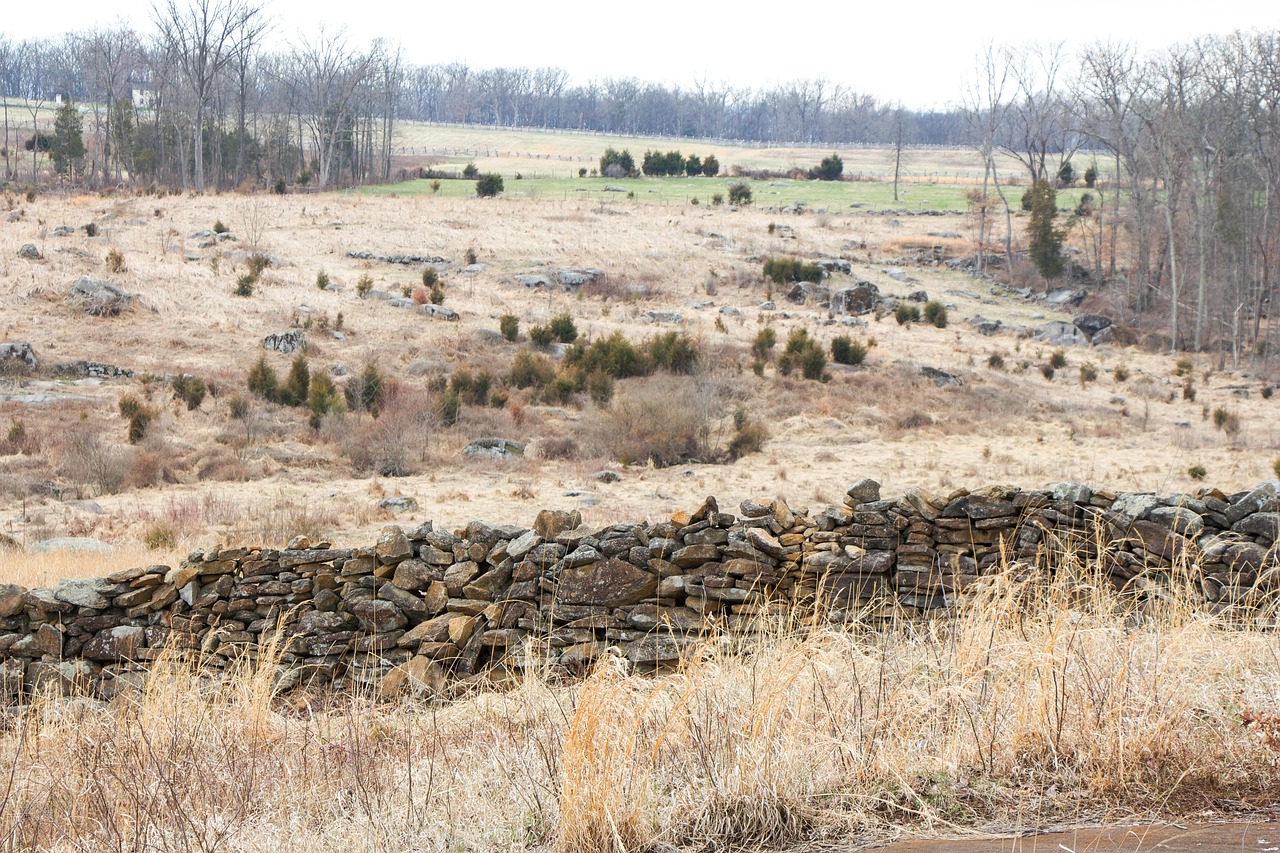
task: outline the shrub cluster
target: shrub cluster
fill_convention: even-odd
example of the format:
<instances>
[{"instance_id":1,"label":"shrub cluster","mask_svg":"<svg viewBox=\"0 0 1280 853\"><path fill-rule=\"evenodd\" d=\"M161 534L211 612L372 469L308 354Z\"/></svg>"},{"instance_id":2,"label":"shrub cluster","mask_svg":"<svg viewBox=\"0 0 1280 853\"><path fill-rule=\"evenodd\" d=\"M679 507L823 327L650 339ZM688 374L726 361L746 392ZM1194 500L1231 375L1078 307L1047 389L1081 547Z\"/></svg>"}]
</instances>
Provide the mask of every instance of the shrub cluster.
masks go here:
<instances>
[{"instance_id":1,"label":"shrub cluster","mask_svg":"<svg viewBox=\"0 0 1280 853\"><path fill-rule=\"evenodd\" d=\"M866 357L868 350L866 346L859 342L853 341L849 336L838 336L832 340L831 345L832 360L838 364L847 365L857 365L862 364Z\"/></svg>"},{"instance_id":2,"label":"shrub cluster","mask_svg":"<svg viewBox=\"0 0 1280 853\"><path fill-rule=\"evenodd\" d=\"M289 372L283 384L279 382L264 353L250 370L245 383L250 391L272 402L294 407L306 407L311 411L310 422L317 429L324 414L341 412L345 409L344 398L327 372L321 371L313 375L304 354L299 353L291 363Z\"/></svg>"},{"instance_id":3,"label":"shrub cluster","mask_svg":"<svg viewBox=\"0 0 1280 853\"><path fill-rule=\"evenodd\" d=\"M479 178L476 183L476 190L477 196L483 198L494 197L503 192L505 188L503 178L498 173L487 173Z\"/></svg>"},{"instance_id":4,"label":"shrub cluster","mask_svg":"<svg viewBox=\"0 0 1280 853\"><path fill-rule=\"evenodd\" d=\"M730 185L728 188L728 200L731 205L743 206L747 206L751 204L753 199L751 188L747 183L739 182Z\"/></svg>"},{"instance_id":5,"label":"shrub cluster","mask_svg":"<svg viewBox=\"0 0 1280 853\"><path fill-rule=\"evenodd\" d=\"M811 170L810 177L814 179L826 181L835 181L840 180L843 172L843 160L834 152L822 160L818 166Z\"/></svg>"},{"instance_id":6,"label":"shrub cluster","mask_svg":"<svg viewBox=\"0 0 1280 853\"><path fill-rule=\"evenodd\" d=\"M271 264L270 258L266 255L255 251L246 261L248 271L237 278L237 283L234 291L235 295L246 297L252 296L253 291L262 274Z\"/></svg>"},{"instance_id":7,"label":"shrub cluster","mask_svg":"<svg viewBox=\"0 0 1280 853\"><path fill-rule=\"evenodd\" d=\"M819 264L802 262L799 258L789 257L768 257L763 263L763 274L765 278L780 284L802 281L815 282L821 281L825 274L824 270Z\"/></svg>"},{"instance_id":8,"label":"shrub cluster","mask_svg":"<svg viewBox=\"0 0 1280 853\"><path fill-rule=\"evenodd\" d=\"M824 350L816 340L810 337L805 329L797 328L790 334L783 353L777 359L778 370L785 376L798 369L805 379L825 381L830 377L825 373L826 357Z\"/></svg>"},{"instance_id":9,"label":"shrub cluster","mask_svg":"<svg viewBox=\"0 0 1280 853\"><path fill-rule=\"evenodd\" d=\"M686 175L692 177L703 175L713 177L719 173L719 161L713 156L709 156L704 160L694 153L685 158L679 151L662 152L646 150L642 161L641 170L645 175L654 177Z\"/></svg>"},{"instance_id":10,"label":"shrub cluster","mask_svg":"<svg viewBox=\"0 0 1280 853\"><path fill-rule=\"evenodd\" d=\"M190 412L200 407L206 395L207 386L204 380L191 374L181 374L173 379L171 385L176 396L183 401Z\"/></svg>"},{"instance_id":11,"label":"shrub cluster","mask_svg":"<svg viewBox=\"0 0 1280 853\"><path fill-rule=\"evenodd\" d=\"M636 172L634 159L628 150L624 149L620 152L609 146L600 158L599 165L599 172L602 176L611 177L622 177L633 176Z\"/></svg>"},{"instance_id":12,"label":"shrub cluster","mask_svg":"<svg viewBox=\"0 0 1280 853\"><path fill-rule=\"evenodd\" d=\"M686 375L694 372L700 356L695 344L684 334L672 331L648 339L639 345L634 344L619 332L590 342L579 341L568 348L558 368L546 357L524 347L516 354L509 377L510 384L517 388L532 388L536 399L565 403L576 393L584 392L599 405L607 404L612 397L614 380L649 375L660 369L670 373ZM530 336L536 341L535 330L548 327L535 327Z\"/></svg>"}]
</instances>

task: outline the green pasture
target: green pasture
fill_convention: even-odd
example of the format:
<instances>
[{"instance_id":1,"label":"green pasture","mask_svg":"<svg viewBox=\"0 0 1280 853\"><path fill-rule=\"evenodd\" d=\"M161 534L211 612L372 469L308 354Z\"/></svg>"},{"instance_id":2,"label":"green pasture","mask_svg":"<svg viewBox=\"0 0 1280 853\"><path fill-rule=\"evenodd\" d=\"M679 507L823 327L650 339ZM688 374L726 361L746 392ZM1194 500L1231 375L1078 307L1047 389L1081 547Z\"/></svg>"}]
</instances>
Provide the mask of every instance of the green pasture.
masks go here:
<instances>
[{"instance_id":1,"label":"green pasture","mask_svg":"<svg viewBox=\"0 0 1280 853\"><path fill-rule=\"evenodd\" d=\"M894 202L892 181L869 181L745 180L737 178L606 178L522 177L506 174L504 197L562 201L579 200L605 204L653 204L677 206L712 204L714 195L721 194L727 203L729 185L745 181L751 188L755 207L780 207L803 201L811 210L839 214L887 210L924 211L928 210L951 211L968 209L966 194L973 186L952 183L906 182L899 185L899 202ZM440 180L438 192L431 189L432 180L412 180L400 183L363 187L349 192L373 195L464 197L475 195L475 180ZM1075 207L1083 190L1071 189L1058 192L1059 207ZM1010 202L1017 206L1023 187L1009 187Z\"/></svg>"}]
</instances>

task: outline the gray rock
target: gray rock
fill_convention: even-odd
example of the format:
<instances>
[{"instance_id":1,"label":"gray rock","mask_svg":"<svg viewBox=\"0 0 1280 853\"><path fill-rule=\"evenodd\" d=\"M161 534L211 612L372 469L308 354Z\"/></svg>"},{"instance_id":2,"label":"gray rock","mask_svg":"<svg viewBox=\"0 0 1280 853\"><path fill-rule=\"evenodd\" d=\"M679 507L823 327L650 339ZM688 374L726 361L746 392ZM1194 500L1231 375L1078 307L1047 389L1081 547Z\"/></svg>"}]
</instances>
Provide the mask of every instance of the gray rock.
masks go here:
<instances>
[{"instance_id":1,"label":"gray rock","mask_svg":"<svg viewBox=\"0 0 1280 853\"><path fill-rule=\"evenodd\" d=\"M87 659L104 662L136 658L141 650L146 647L145 631L143 627L123 625L98 631L83 647L82 656Z\"/></svg>"},{"instance_id":2,"label":"gray rock","mask_svg":"<svg viewBox=\"0 0 1280 853\"><path fill-rule=\"evenodd\" d=\"M1152 509L1149 513L1149 520L1169 528L1182 535L1190 537L1196 537L1204 531L1204 522L1200 515L1184 507L1174 507L1163 506Z\"/></svg>"},{"instance_id":3,"label":"gray rock","mask_svg":"<svg viewBox=\"0 0 1280 853\"><path fill-rule=\"evenodd\" d=\"M54 228L49 232L50 236L57 237L64 237L73 235L75 233L75 229L69 226L61 225Z\"/></svg>"},{"instance_id":4,"label":"gray rock","mask_svg":"<svg viewBox=\"0 0 1280 853\"><path fill-rule=\"evenodd\" d=\"M306 342L304 333L300 330L291 330L285 332L269 335L263 339L262 345L265 349L287 354L292 354L306 349Z\"/></svg>"},{"instance_id":5,"label":"gray rock","mask_svg":"<svg viewBox=\"0 0 1280 853\"><path fill-rule=\"evenodd\" d=\"M880 499L880 483L871 478L861 478L852 484L846 492L855 505L875 502Z\"/></svg>"},{"instance_id":6,"label":"gray rock","mask_svg":"<svg viewBox=\"0 0 1280 853\"><path fill-rule=\"evenodd\" d=\"M803 305L809 303L825 305L829 303L831 298L829 286L806 281L795 283L786 295L787 300L797 305Z\"/></svg>"},{"instance_id":7,"label":"gray rock","mask_svg":"<svg viewBox=\"0 0 1280 853\"><path fill-rule=\"evenodd\" d=\"M117 316L130 304L132 297L117 286L109 282L93 279L87 276L82 276L72 285L69 295L71 301L82 308L86 313L96 316Z\"/></svg>"},{"instance_id":8,"label":"gray rock","mask_svg":"<svg viewBox=\"0 0 1280 853\"><path fill-rule=\"evenodd\" d=\"M842 259L828 258L826 259L820 259L817 263L829 274L835 272L839 272L845 274L851 274L852 270L850 262Z\"/></svg>"},{"instance_id":9,"label":"gray rock","mask_svg":"<svg viewBox=\"0 0 1280 853\"><path fill-rule=\"evenodd\" d=\"M21 246L18 252L18 257L22 259L31 260L41 260L42 256L38 248L33 244L28 243Z\"/></svg>"},{"instance_id":10,"label":"gray rock","mask_svg":"<svg viewBox=\"0 0 1280 853\"><path fill-rule=\"evenodd\" d=\"M1048 293L1043 297L1043 301L1048 305L1066 308L1065 307L1077 305L1082 302L1088 296L1085 290L1065 288L1055 290Z\"/></svg>"},{"instance_id":11,"label":"gray rock","mask_svg":"<svg viewBox=\"0 0 1280 853\"><path fill-rule=\"evenodd\" d=\"M524 455L526 446L524 443L500 438L480 438L470 442L464 449L465 456L476 457L513 458Z\"/></svg>"},{"instance_id":12,"label":"gray rock","mask_svg":"<svg viewBox=\"0 0 1280 853\"><path fill-rule=\"evenodd\" d=\"M1126 493L1118 496L1111 506L1112 512L1122 516L1131 522L1137 520L1146 519L1150 512L1161 505L1159 500L1154 494L1144 493Z\"/></svg>"},{"instance_id":13,"label":"gray rock","mask_svg":"<svg viewBox=\"0 0 1280 853\"><path fill-rule=\"evenodd\" d=\"M11 343L0 343L0 369L6 369L19 362L27 370L33 370L37 367L38 361L33 348L29 343L9 342Z\"/></svg>"},{"instance_id":14,"label":"gray rock","mask_svg":"<svg viewBox=\"0 0 1280 853\"><path fill-rule=\"evenodd\" d=\"M410 511L418 509L418 503L416 499L412 497L401 496L401 497L384 498L378 502L379 508L386 509L397 512L406 511Z\"/></svg>"},{"instance_id":15,"label":"gray rock","mask_svg":"<svg viewBox=\"0 0 1280 853\"><path fill-rule=\"evenodd\" d=\"M679 325L684 323L684 319L683 315L677 312L659 311L647 311L639 316L639 321L647 323L655 323L673 325Z\"/></svg>"},{"instance_id":16,"label":"gray rock","mask_svg":"<svg viewBox=\"0 0 1280 853\"><path fill-rule=\"evenodd\" d=\"M84 537L56 537L36 543L29 548L31 554L68 552L110 554L115 549L109 544L95 539Z\"/></svg>"},{"instance_id":17,"label":"gray rock","mask_svg":"<svg viewBox=\"0 0 1280 853\"><path fill-rule=\"evenodd\" d=\"M592 479L598 482L605 483L613 483L618 482L621 478L619 474L613 471L607 470L601 470L592 475Z\"/></svg>"},{"instance_id":18,"label":"gray rock","mask_svg":"<svg viewBox=\"0 0 1280 853\"><path fill-rule=\"evenodd\" d=\"M920 303L926 303L930 300L927 291L923 290L918 290L908 294L905 298L909 301Z\"/></svg>"},{"instance_id":19,"label":"gray rock","mask_svg":"<svg viewBox=\"0 0 1280 853\"><path fill-rule=\"evenodd\" d=\"M874 312L880 306L882 299L879 289L875 284L868 282L860 282L855 287L838 290L832 296L830 302L830 310L842 314L857 316Z\"/></svg>"},{"instance_id":20,"label":"gray rock","mask_svg":"<svg viewBox=\"0 0 1280 853\"><path fill-rule=\"evenodd\" d=\"M1100 332L1112 325L1112 319L1103 315L1090 313L1080 315L1074 318L1073 324L1085 334L1092 339Z\"/></svg>"},{"instance_id":21,"label":"gray rock","mask_svg":"<svg viewBox=\"0 0 1280 853\"><path fill-rule=\"evenodd\" d=\"M460 315L455 311L442 305L428 303L418 306L418 311L435 319L439 319L447 321L456 321L460 319Z\"/></svg>"},{"instance_id":22,"label":"gray rock","mask_svg":"<svg viewBox=\"0 0 1280 853\"><path fill-rule=\"evenodd\" d=\"M515 276L516 281L527 288L548 288L554 284L548 276L540 274L523 274Z\"/></svg>"},{"instance_id":23,"label":"gray rock","mask_svg":"<svg viewBox=\"0 0 1280 853\"><path fill-rule=\"evenodd\" d=\"M956 376L940 369L929 366L921 366L921 373L938 387L958 386L962 384L961 380Z\"/></svg>"},{"instance_id":24,"label":"gray rock","mask_svg":"<svg viewBox=\"0 0 1280 853\"><path fill-rule=\"evenodd\" d=\"M1074 324L1061 321L1052 321L1037 326L1031 335L1034 340L1043 342L1053 346L1078 345L1088 346L1092 340Z\"/></svg>"},{"instance_id":25,"label":"gray rock","mask_svg":"<svg viewBox=\"0 0 1280 853\"><path fill-rule=\"evenodd\" d=\"M555 274L555 279L566 292L575 293L583 286L603 279L606 275L604 270L596 268L587 268L585 269L560 269Z\"/></svg>"},{"instance_id":26,"label":"gray rock","mask_svg":"<svg viewBox=\"0 0 1280 853\"><path fill-rule=\"evenodd\" d=\"M1093 490L1084 484L1071 481L1050 484L1049 488L1055 500L1064 500L1079 504L1085 504L1092 500Z\"/></svg>"},{"instance_id":27,"label":"gray rock","mask_svg":"<svg viewBox=\"0 0 1280 853\"><path fill-rule=\"evenodd\" d=\"M99 578L77 578L62 580L54 590L54 596L57 600L80 607L99 609L104 609L109 606L109 601L99 591L108 586L107 580Z\"/></svg>"}]
</instances>

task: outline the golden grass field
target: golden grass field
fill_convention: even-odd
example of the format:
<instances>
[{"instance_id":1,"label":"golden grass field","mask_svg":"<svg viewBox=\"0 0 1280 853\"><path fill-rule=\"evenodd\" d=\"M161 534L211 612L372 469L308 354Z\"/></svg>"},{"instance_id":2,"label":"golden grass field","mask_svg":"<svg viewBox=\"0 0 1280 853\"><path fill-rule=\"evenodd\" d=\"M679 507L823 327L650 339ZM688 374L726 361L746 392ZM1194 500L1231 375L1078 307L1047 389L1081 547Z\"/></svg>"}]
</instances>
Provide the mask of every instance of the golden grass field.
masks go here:
<instances>
[{"instance_id":1,"label":"golden grass field","mask_svg":"<svg viewBox=\"0 0 1280 853\"><path fill-rule=\"evenodd\" d=\"M283 197L223 195L194 198L39 197L33 204L14 199L22 219L0 225L0 281L5 291L0 340L31 342L45 366L82 358L133 369L135 380L71 381L48 373L0 378L0 425L24 424L31 452L0 456L0 531L25 544L56 535L93 535L115 543L138 542L157 524L170 527L179 552L212 540L288 540L290 526L315 524L340 541L364 541L386 522L410 522L376 507L382 496L413 495L423 516L451 528L474 518L530 520L540 508L581 508L588 523L663 516L713 493L730 503L784 493L794 502L838 502L849 481L872 475L889 495L919 484L940 492L998 481L1030 486L1076 478L1117 490L1178 491L1195 487L1187 468L1202 465L1212 485L1232 492L1268 477L1280 443L1272 402L1260 395L1269 378L1193 355L1195 400L1184 399L1173 358L1124 347L1074 348L1052 382L1040 375L1051 348L1011 335L979 336L964 321L977 314L1027 326L1063 316L958 273L910 263L920 247L941 244L957 255L969 250L966 240L930 238L927 231L972 232L962 217L901 217L813 214L792 217L762 210L613 203L312 195ZM341 443L367 416L346 415L313 432L303 413L258 401L250 423L235 420L228 411L267 335L308 325L309 362L316 370L344 364L356 373L370 360L411 389L463 367L504 376L519 345L495 339L500 315L515 313L523 331L567 310L585 337L621 331L636 340L673 327L639 322L647 310L678 311L703 354L702 388L723 431L739 402L765 421L771 436L761 452L730 464L620 468L594 427L602 413L593 406L528 406L522 411L468 407L455 427L426 424L412 436L419 472L404 478L356 476ZM948 328L871 318L864 329L825 324L826 312L790 304L776 291L777 312L757 309L771 292L759 273L761 257L781 253L853 259L856 274L895 296L921 289L952 306ZM773 324L781 346L792 328L805 327L825 345L837 333L875 344L861 368L832 367L827 384L750 371L749 344L763 324ZM462 319L448 324L356 294L359 276L394 294L419 281L417 268L346 258L348 250L439 255L457 262L444 275L446 302ZM249 238L201 251L188 235L220 221L242 235L261 222L257 247L277 260L249 299L232 295ZM122 489L103 495L68 466L67 443L79 431L94 431L123 473ZM610 296L576 296L525 289L512 276L564 267L599 267L610 273ZM81 275L107 278L138 297L121 317L90 317L66 299L70 284ZM532 443L527 458L511 462L466 460L460 453L467 441L492 434ZM129 393L148 401L158 414L143 445L130 448L116 403ZM183 371L212 382L215 391L192 413L174 398L165 379ZM567 435L577 447L570 460L539 458L538 443ZM918 373L926 365L952 370L965 380L960 388L936 388ZM54 226L97 223L100 236L47 237ZM1238 416L1239 430L1230 435L1207 416L1218 407ZM104 259L113 248L124 255L127 271L110 275ZM619 469L619 483L597 484L589 475L609 465ZM469 248L486 268L472 275L458 272ZM1098 367L1098 380L1082 386L1077 373L1085 361ZM37 243L45 260L20 260L18 248ZM63 500L39 491L44 481L63 485ZM73 507L76 498L96 500L101 514ZM899 263L911 280L896 282L884 272ZM326 292L314 285L321 269L335 282ZM290 357L271 354L282 378ZM1006 369L986 366L998 351ZM332 334L341 314L342 341Z\"/></svg>"},{"instance_id":2,"label":"golden grass field","mask_svg":"<svg viewBox=\"0 0 1280 853\"><path fill-rule=\"evenodd\" d=\"M1115 490L1193 491L1192 465L1227 493L1273 476L1280 438L1266 376L1212 355L1191 356L1192 400L1173 357L1128 347L1071 348L1052 381L1040 373L1053 349L1009 333L983 338L964 321L976 315L1027 326L1069 316L918 259L940 245L949 256L971 253L974 225L964 217L873 217L848 208L794 216L756 207L667 206L619 199L482 199L361 193L272 196L8 196L0 221L0 341L30 341L43 364L34 375L0 375L0 531L19 547L0 550L0 580L32 586L142 563L174 563L189 549L217 543L282 544L299 531L346 545L372 543L383 524L460 526L473 519L531 524L539 509L579 509L587 525L666 516L715 494L727 509L745 498L837 505L851 481L869 475L891 496L916 485L938 492L1004 482L1030 487L1073 478ZM538 674L509 689L479 690L443 703L379 705L375 697L272 698L266 669L211 691L177 661L141 695L106 709L54 701L8 718L0 746L0 836L6 849L591 850L829 849L890 838L1255 809L1274 803L1280 772L1275 744L1280 660L1275 639L1193 614L1189 597L1137 628L1085 567L1073 567L1024 610L1002 585L955 622L802 635L778 628L748 643L715 637L681 670L650 679L605 665L576 685ZM465 406L454 427L431 415L433 381L459 369L505 375L519 346L496 335L502 314L517 315L522 333L564 311L593 339L619 331L636 340L677 327L698 343L702 369L691 379L620 380L613 399L659 399L658 421L695 402L708 410L710 438L724 445L738 405L768 426L764 449L728 464L624 465L614 452L613 411L585 400L566 405ZM353 456L378 428L368 415L331 416L315 431L302 411L255 400L241 419L230 411L267 334L303 328L312 370L375 364L422 406L389 426L408 449L412 474L385 478L354 470ZM889 296L922 289L950 306L947 329L868 316L866 327L844 327L761 280L763 257L844 258ZM825 346L839 333L873 345L861 367L831 366L827 383L752 371L749 346L761 327L805 328ZM458 322L442 322L355 292L361 275L394 295L420 282L418 268L347 258L347 251L439 255L455 263L440 276ZM120 317L89 317L66 297L79 275L108 279L137 297ZM582 296L527 290L514 275L586 266L607 270L608 287ZM92 536L115 546L111 555L36 557L21 548L54 536ZM518 460L466 459L461 448L485 435L529 442ZM134 379L72 380L51 367L80 358L133 369ZM131 394L156 411L145 440L130 446L118 402ZM212 391L194 412L174 398L167 380L180 372L204 377ZM275 259L249 298L232 295L251 248ZM220 221L239 238L206 250L190 235ZM939 389L919 373L927 365L957 373L964 385ZM642 322L646 311L680 311L680 327ZM411 495L418 510L391 512L379 500ZM125 271L107 271L109 251L123 254ZM24 243L37 245L43 260L19 259ZM1214 424L1218 408L1235 418L1229 431ZM614 484L592 479L603 468L620 475ZM1080 381L1085 362L1098 368L1096 381ZM461 271L469 249L484 268ZM101 465L105 491L83 466ZM268 356L282 378L290 357Z\"/></svg>"}]
</instances>

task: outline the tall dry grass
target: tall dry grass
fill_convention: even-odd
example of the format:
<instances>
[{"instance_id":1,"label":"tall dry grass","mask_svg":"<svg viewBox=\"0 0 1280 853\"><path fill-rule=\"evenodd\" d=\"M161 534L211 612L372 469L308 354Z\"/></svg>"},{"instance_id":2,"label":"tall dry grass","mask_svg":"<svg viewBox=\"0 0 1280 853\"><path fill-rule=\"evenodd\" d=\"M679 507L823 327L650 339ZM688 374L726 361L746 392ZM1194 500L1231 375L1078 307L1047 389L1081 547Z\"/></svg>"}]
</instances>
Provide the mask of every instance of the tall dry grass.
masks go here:
<instances>
[{"instance_id":1,"label":"tall dry grass","mask_svg":"<svg viewBox=\"0 0 1280 853\"><path fill-rule=\"evenodd\" d=\"M865 841L905 833L934 835L1273 805L1280 790L1280 647L1274 633L1198 612L1188 574L1176 572L1142 603L1117 594L1098 566L1064 560L1052 582L1014 566L991 578L947 618L921 622L878 610L850 628L804 631L778 623L748 637L707 637L677 670L641 676L610 655L583 681L567 684L534 669L511 689L479 688L434 704L312 692L276 696L273 649L216 683L182 660L161 662L143 689L101 706L82 700L42 698L6 716L0 759L0 847L11 849L521 850L592 851L772 849Z\"/></svg>"}]
</instances>

